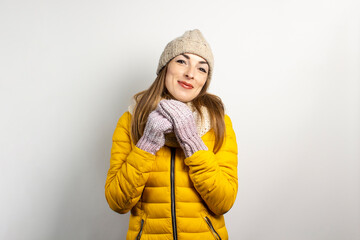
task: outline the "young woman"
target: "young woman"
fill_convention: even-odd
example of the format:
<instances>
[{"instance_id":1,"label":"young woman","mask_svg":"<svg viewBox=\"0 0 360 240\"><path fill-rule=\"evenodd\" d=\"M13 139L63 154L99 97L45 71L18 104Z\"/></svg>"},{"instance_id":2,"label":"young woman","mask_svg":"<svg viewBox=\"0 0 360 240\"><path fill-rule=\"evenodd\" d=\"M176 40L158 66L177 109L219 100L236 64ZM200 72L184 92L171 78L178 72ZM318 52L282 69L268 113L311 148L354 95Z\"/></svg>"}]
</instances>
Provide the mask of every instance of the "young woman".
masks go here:
<instances>
[{"instance_id":1,"label":"young woman","mask_svg":"<svg viewBox=\"0 0 360 240\"><path fill-rule=\"evenodd\" d=\"M131 210L127 239L140 239L149 240L176 239L180 240L229 239L223 215L230 210L236 198L238 186L237 171L237 143L230 118L225 114L223 104L220 98L207 92L213 70L213 57L210 47L199 30L195 29L186 32L181 36L168 43L161 55L157 71L157 77L149 89L134 95L135 103L119 118L113 137L110 164L105 186L105 195L111 209L122 214Z\"/></svg>"}]
</instances>

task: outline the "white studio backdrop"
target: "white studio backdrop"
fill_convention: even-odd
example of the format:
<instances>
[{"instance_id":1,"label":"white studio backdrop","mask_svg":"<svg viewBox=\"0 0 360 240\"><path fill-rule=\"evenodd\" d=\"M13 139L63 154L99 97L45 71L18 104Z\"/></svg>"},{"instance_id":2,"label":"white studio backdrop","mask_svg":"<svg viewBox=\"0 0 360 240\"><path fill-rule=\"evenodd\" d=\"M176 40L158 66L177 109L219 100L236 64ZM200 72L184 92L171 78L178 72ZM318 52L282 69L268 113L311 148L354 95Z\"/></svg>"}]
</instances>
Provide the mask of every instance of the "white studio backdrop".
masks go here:
<instances>
[{"instance_id":1,"label":"white studio backdrop","mask_svg":"<svg viewBox=\"0 0 360 240\"><path fill-rule=\"evenodd\" d=\"M118 119L126 109L133 95L149 86L155 78L155 72L160 54L167 43L187 30L197 28L201 30L213 49L215 60L214 75L210 91L223 99L236 131L239 149L239 190L235 206L224 216L231 240L360 240L360 163L360 111L360 72L360 26L358 14L360 10L358 1L322 1L318 0L292 1L175 1L84 1L79 0L51 1L0 0L0 188L0 239L20 240L107 239L125 239L129 214L121 215L110 210L104 197L104 186L109 163L112 135Z\"/></svg>"}]
</instances>

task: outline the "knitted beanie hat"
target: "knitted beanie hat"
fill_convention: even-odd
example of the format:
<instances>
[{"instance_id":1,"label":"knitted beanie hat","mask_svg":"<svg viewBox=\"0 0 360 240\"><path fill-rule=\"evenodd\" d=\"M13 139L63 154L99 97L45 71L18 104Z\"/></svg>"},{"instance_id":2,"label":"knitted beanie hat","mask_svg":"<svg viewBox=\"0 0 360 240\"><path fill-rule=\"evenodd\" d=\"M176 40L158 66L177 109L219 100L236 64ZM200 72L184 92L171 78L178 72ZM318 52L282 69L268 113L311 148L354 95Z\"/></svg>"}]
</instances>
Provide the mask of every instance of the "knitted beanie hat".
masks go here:
<instances>
[{"instance_id":1,"label":"knitted beanie hat","mask_svg":"<svg viewBox=\"0 0 360 240\"><path fill-rule=\"evenodd\" d=\"M213 70L214 61L212 52L210 47L200 31L201 30L195 29L193 30L189 30L185 32L182 36L176 38L167 44L164 50L161 55L156 73L158 75L162 68L171 60L175 57L181 54L186 53L191 53L199 56L203 58L208 62L209 68L208 78L210 81Z\"/></svg>"}]
</instances>

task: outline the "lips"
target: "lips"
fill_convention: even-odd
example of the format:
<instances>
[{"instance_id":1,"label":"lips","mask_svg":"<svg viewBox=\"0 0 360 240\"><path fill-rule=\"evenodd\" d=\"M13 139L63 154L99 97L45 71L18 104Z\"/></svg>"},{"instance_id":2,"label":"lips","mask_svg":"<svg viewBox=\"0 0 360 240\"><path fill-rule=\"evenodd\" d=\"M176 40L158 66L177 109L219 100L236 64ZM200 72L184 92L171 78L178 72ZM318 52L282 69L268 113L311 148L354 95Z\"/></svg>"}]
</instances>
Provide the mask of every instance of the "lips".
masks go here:
<instances>
[{"instance_id":1,"label":"lips","mask_svg":"<svg viewBox=\"0 0 360 240\"><path fill-rule=\"evenodd\" d=\"M178 81L178 82L182 87L186 89L190 89L194 88L192 84L182 81Z\"/></svg>"}]
</instances>

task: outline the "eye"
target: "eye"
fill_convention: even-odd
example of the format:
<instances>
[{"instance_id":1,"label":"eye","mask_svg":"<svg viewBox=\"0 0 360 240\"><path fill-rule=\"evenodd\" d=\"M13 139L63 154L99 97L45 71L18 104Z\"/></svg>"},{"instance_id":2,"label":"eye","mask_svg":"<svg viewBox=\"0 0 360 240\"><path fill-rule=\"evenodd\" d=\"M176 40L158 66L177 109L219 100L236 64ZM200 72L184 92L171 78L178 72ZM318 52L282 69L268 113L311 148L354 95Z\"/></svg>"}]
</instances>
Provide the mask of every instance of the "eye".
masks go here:
<instances>
[{"instance_id":1,"label":"eye","mask_svg":"<svg viewBox=\"0 0 360 240\"><path fill-rule=\"evenodd\" d=\"M185 63L185 61L181 59L180 59L175 62L181 63Z\"/></svg>"},{"instance_id":2,"label":"eye","mask_svg":"<svg viewBox=\"0 0 360 240\"><path fill-rule=\"evenodd\" d=\"M203 68L199 68L199 70L205 73L208 72Z\"/></svg>"}]
</instances>

